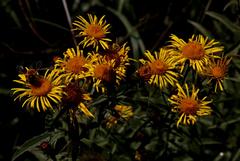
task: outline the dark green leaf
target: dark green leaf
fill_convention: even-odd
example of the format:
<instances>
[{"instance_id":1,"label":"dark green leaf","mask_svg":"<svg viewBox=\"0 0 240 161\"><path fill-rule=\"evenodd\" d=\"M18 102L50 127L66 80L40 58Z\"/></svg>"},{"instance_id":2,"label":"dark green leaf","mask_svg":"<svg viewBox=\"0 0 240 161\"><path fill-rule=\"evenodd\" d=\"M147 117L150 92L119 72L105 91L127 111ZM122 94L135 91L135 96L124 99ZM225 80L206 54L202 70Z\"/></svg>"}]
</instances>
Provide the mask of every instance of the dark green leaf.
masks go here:
<instances>
[{"instance_id":1,"label":"dark green leaf","mask_svg":"<svg viewBox=\"0 0 240 161\"><path fill-rule=\"evenodd\" d=\"M188 19L188 23L190 23L192 25L204 35L210 38L214 38L210 35L212 34L203 26L197 22L196 22L189 20Z\"/></svg>"},{"instance_id":2,"label":"dark green leaf","mask_svg":"<svg viewBox=\"0 0 240 161\"><path fill-rule=\"evenodd\" d=\"M206 14L211 17L217 20L227 27L227 28L233 32L237 32L240 33L240 28L239 26L235 24L231 21L225 16L221 14L211 11L207 11Z\"/></svg>"},{"instance_id":3,"label":"dark green leaf","mask_svg":"<svg viewBox=\"0 0 240 161\"><path fill-rule=\"evenodd\" d=\"M16 159L20 156L27 151L28 151L34 148L39 145L44 141L50 138L52 133L48 132L44 132L46 133L43 133L28 140L22 145L21 144L20 148L17 149L13 155L12 160L13 161Z\"/></svg>"}]
</instances>

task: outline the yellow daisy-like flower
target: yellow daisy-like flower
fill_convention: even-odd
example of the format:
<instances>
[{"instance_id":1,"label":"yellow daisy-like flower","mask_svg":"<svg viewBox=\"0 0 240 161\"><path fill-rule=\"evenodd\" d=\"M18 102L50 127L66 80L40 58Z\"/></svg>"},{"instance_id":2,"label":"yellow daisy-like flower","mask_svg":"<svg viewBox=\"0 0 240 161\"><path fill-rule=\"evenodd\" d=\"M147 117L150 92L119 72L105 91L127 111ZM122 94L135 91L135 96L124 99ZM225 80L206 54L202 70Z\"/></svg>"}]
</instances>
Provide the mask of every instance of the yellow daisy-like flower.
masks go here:
<instances>
[{"instance_id":1,"label":"yellow daisy-like flower","mask_svg":"<svg viewBox=\"0 0 240 161\"><path fill-rule=\"evenodd\" d=\"M198 116L210 115L212 111L211 107L207 105L213 101L206 101L207 96L202 99L198 99L198 95L199 89L195 89L194 85L192 85L191 94L190 93L189 88L187 84L185 84L185 91L177 82L177 86L178 92L176 95L172 95L168 100L173 105L172 110L173 112L177 112L181 115L180 116L177 122L177 126L179 126L180 123L187 124L195 124L196 121Z\"/></svg>"},{"instance_id":2,"label":"yellow daisy-like flower","mask_svg":"<svg viewBox=\"0 0 240 161\"><path fill-rule=\"evenodd\" d=\"M125 77L126 69L127 66L130 65L129 60L128 53L130 49L129 45L128 47L126 42L121 47L118 43L113 43L110 47L109 45L109 49L104 50L103 53L100 54L103 55L105 60L108 62L114 61L114 69L116 72L117 80L120 80L124 78Z\"/></svg>"},{"instance_id":3,"label":"yellow daisy-like flower","mask_svg":"<svg viewBox=\"0 0 240 161\"><path fill-rule=\"evenodd\" d=\"M62 101L64 104L72 109L76 108L81 110L86 116L90 117L94 117L94 115L90 112L85 104L86 101L91 101L91 98L89 93L85 92L85 91L82 86L75 82L71 83L69 83L64 89L66 95L63 97L63 101Z\"/></svg>"},{"instance_id":4,"label":"yellow daisy-like flower","mask_svg":"<svg viewBox=\"0 0 240 161\"><path fill-rule=\"evenodd\" d=\"M94 15L88 14L89 22L84 18L82 16L78 16L77 19L79 20L74 21L73 24L76 27L72 30L75 30L80 31L78 35L85 38L79 43L84 45L82 46L85 47L92 46L97 49L95 50L98 51L99 47L99 43L103 49L107 49L108 47L108 43L106 43L111 41L111 39L107 38L106 39L106 34L110 33L109 31L110 25L104 20L105 16L102 16L98 22L98 19L96 15Z\"/></svg>"},{"instance_id":5,"label":"yellow daisy-like flower","mask_svg":"<svg viewBox=\"0 0 240 161\"><path fill-rule=\"evenodd\" d=\"M212 59L208 65L208 66L205 67L202 74L208 76L209 78L208 82L207 83L214 81L216 82L215 89L215 91L216 93L219 88L221 92L222 90L223 92L223 82L227 73L229 64L231 60L231 58L223 57L220 59L215 59L217 60Z\"/></svg>"},{"instance_id":6,"label":"yellow daisy-like flower","mask_svg":"<svg viewBox=\"0 0 240 161\"><path fill-rule=\"evenodd\" d=\"M169 56L169 54L168 50L161 48L159 52L154 52L154 55L153 55L148 51L147 50L144 54L147 58L149 60L142 59L138 60L144 65L138 69L137 73L145 79L149 81L147 82L150 84L154 84L160 87L161 89L168 86L168 84L171 84L173 87L177 81L177 77L180 75L174 71L176 64L174 57Z\"/></svg>"},{"instance_id":7,"label":"yellow daisy-like flower","mask_svg":"<svg viewBox=\"0 0 240 161\"><path fill-rule=\"evenodd\" d=\"M63 95L64 94L63 89L64 85L61 85L62 81L61 77L58 72L54 70L52 71L47 70L44 75L44 76L38 74L38 72L34 69L30 69L26 68L27 72L24 74L20 74L18 75L20 79L21 80L14 80L14 82L18 83L24 87L18 88L12 88L13 94L17 95L14 101L18 99L20 100L25 99L25 100L22 105L23 108L26 105L31 108L36 108L40 113L41 109L45 112L48 108L53 110L53 103L58 104L60 103Z\"/></svg>"},{"instance_id":8,"label":"yellow daisy-like flower","mask_svg":"<svg viewBox=\"0 0 240 161\"><path fill-rule=\"evenodd\" d=\"M189 60L190 66L195 70L198 72L202 72L204 66L208 64L209 64L209 59L212 58L216 58L217 56L216 54L222 51L223 51L223 46L218 45L221 44L213 39L211 40L210 41L207 37L205 38L201 35L195 36L197 35L192 35L192 37L186 42L182 39L178 38L177 36L172 34L170 37L171 38L170 43L171 43L170 47L174 48L170 51L175 55L178 62L181 66L181 72L183 71L184 67L186 61Z\"/></svg>"},{"instance_id":9,"label":"yellow daisy-like flower","mask_svg":"<svg viewBox=\"0 0 240 161\"><path fill-rule=\"evenodd\" d=\"M115 84L119 85L120 84L120 80L125 76L124 70L120 70L123 68L115 68L115 60L106 61L108 60L104 58L106 57L98 54L94 54L92 55L95 59L96 57L98 60L89 65L89 69L94 82L93 86L99 93L99 87L103 93L106 91L106 85L112 84L114 86Z\"/></svg>"},{"instance_id":10,"label":"yellow daisy-like flower","mask_svg":"<svg viewBox=\"0 0 240 161\"><path fill-rule=\"evenodd\" d=\"M63 76L66 80L66 82L70 82L73 80L75 80L83 78L90 76L88 68L87 69L86 64L90 63L95 60L93 58L89 59L89 56L85 57L82 49L81 51L77 46L77 48L75 51L74 48L72 48L67 49L67 51L63 54L64 56L64 58L59 58L55 60L55 69L60 70Z\"/></svg>"},{"instance_id":11,"label":"yellow daisy-like flower","mask_svg":"<svg viewBox=\"0 0 240 161\"><path fill-rule=\"evenodd\" d=\"M129 120L133 115L133 110L131 106L121 105L116 105L114 108L117 112L120 117L126 120Z\"/></svg>"},{"instance_id":12,"label":"yellow daisy-like flower","mask_svg":"<svg viewBox=\"0 0 240 161\"><path fill-rule=\"evenodd\" d=\"M128 52L130 51L130 47L126 45L128 44L126 43L125 42L122 46L117 43L112 43L114 44L110 45L108 49L105 50L100 54L104 55L106 60L109 61L114 60L115 62L115 68L119 67L120 66L124 66L129 65L129 61Z\"/></svg>"}]
</instances>

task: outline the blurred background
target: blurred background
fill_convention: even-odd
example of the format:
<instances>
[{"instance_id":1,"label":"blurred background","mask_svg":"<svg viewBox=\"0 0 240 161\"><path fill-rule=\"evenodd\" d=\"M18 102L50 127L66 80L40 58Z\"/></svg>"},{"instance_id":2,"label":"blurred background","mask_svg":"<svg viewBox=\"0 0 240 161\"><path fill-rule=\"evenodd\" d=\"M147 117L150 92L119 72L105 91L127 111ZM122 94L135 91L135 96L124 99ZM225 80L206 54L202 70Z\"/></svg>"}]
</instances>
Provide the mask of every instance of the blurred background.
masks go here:
<instances>
[{"instance_id":1,"label":"blurred background","mask_svg":"<svg viewBox=\"0 0 240 161\"><path fill-rule=\"evenodd\" d=\"M17 74L21 71L22 67L44 68L50 66L53 62L54 57L60 55L68 48L74 46L74 39L70 30L71 26L71 21L78 15L86 16L87 13L92 13L99 16L106 15L107 22L111 24L111 29L112 37L115 38L128 41L131 48L130 56L134 58L140 57L146 49L151 50L155 50L167 44L170 34L174 34L186 40L194 34L202 34L221 42L224 45L226 54L234 56L232 68L233 70L228 73L238 77L240 69L239 51L240 47L240 0L180 0L156 1L150 0L146 1L142 0L48 0L1 0L0 3L0 99L0 126L1 132L0 155L0 159L5 161L10 160L17 145L21 145L26 140L44 131L44 114L30 111L25 111L18 102L14 102L10 94L10 90L14 85L12 80L17 78ZM219 144L210 143L209 150L210 156L209 160L217 160L216 148L219 148L230 156L230 160L236 160L240 158L240 130L239 89L240 78L232 78L233 83L229 90L229 94L223 108L229 109L221 113L223 121L227 123L224 128L219 128L211 131L212 137L217 137L222 142Z\"/></svg>"}]
</instances>

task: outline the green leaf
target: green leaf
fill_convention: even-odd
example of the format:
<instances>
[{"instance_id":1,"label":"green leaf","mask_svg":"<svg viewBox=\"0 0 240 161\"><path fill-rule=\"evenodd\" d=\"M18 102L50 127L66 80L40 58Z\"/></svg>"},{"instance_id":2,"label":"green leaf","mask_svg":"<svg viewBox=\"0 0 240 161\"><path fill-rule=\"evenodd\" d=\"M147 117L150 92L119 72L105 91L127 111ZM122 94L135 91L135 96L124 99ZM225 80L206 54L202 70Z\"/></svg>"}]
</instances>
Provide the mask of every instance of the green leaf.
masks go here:
<instances>
[{"instance_id":1,"label":"green leaf","mask_svg":"<svg viewBox=\"0 0 240 161\"><path fill-rule=\"evenodd\" d=\"M240 155L240 149L238 149L233 158L232 161L239 161Z\"/></svg>"},{"instance_id":2,"label":"green leaf","mask_svg":"<svg viewBox=\"0 0 240 161\"><path fill-rule=\"evenodd\" d=\"M49 26L53 26L54 27L62 30L65 31L69 32L69 29L65 27L58 24L54 23L50 21L44 20L45 19L32 18L33 21L38 22L49 25Z\"/></svg>"},{"instance_id":3,"label":"green leaf","mask_svg":"<svg viewBox=\"0 0 240 161\"><path fill-rule=\"evenodd\" d=\"M204 138L206 139L202 139L202 144L205 145L221 145L222 143L218 141L212 140L214 139Z\"/></svg>"},{"instance_id":4,"label":"green leaf","mask_svg":"<svg viewBox=\"0 0 240 161\"><path fill-rule=\"evenodd\" d=\"M45 154L42 152L44 151L34 148L36 149L31 150L31 153L39 160L47 160L50 158Z\"/></svg>"},{"instance_id":5,"label":"green leaf","mask_svg":"<svg viewBox=\"0 0 240 161\"><path fill-rule=\"evenodd\" d=\"M227 27L227 28L233 32L237 32L240 33L240 28L239 26L235 24L225 16L221 14L211 11L207 11L205 14L217 20Z\"/></svg>"},{"instance_id":6,"label":"green leaf","mask_svg":"<svg viewBox=\"0 0 240 161\"><path fill-rule=\"evenodd\" d=\"M227 77L224 79L229 80L234 82L238 82L239 83L240 82L240 78L238 76L237 78L231 77Z\"/></svg>"},{"instance_id":7,"label":"green leaf","mask_svg":"<svg viewBox=\"0 0 240 161\"><path fill-rule=\"evenodd\" d=\"M19 157L20 156L27 151L30 151L31 150L42 143L44 141L50 138L52 133L48 132L44 132L46 133L43 133L28 140L22 145L21 145L19 149L17 149L13 155L12 160L13 161Z\"/></svg>"},{"instance_id":8,"label":"green leaf","mask_svg":"<svg viewBox=\"0 0 240 161\"><path fill-rule=\"evenodd\" d=\"M204 35L210 38L214 38L210 35L212 34L203 26L197 22L196 22L189 20L188 19L188 23L190 23L192 25L199 31Z\"/></svg>"},{"instance_id":9,"label":"green leaf","mask_svg":"<svg viewBox=\"0 0 240 161\"><path fill-rule=\"evenodd\" d=\"M224 122L221 124L220 123L220 128L224 129L228 126L232 124L239 124L240 120L240 118L238 117Z\"/></svg>"},{"instance_id":10,"label":"green leaf","mask_svg":"<svg viewBox=\"0 0 240 161\"><path fill-rule=\"evenodd\" d=\"M238 54L240 50L240 41L237 42L237 43L232 46L232 47L227 50L229 51L225 51L228 53L225 55L232 56L238 56Z\"/></svg>"},{"instance_id":11,"label":"green leaf","mask_svg":"<svg viewBox=\"0 0 240 161\"><path fill-rule=\"evenodd\" d=\"M132 44L133 56L134 59L137 59L139 56L140 52L142 53L146 52L145 51L145 46L138 31L137 31L136 27L132 26L130 22L129 21L126 16L116 10L112 9L114 8L106 7L106 9L107 9L111 12L118 17L125 27L127 31L130 36L130 40ZM140 48L140 51L139 50Z\"/></svg>"},{"instance_id":12,"label":"green leaf","mask_svg":"<svg viewBox=\"0 0 240 161\"><path fill-rule=\"evenodd\" d=\"M97 97L93 103L91 103L91 106L95 106L106 101L107 99L107 97L103 96L99 96L98 99Z\"/></svg>"}]
</instances>

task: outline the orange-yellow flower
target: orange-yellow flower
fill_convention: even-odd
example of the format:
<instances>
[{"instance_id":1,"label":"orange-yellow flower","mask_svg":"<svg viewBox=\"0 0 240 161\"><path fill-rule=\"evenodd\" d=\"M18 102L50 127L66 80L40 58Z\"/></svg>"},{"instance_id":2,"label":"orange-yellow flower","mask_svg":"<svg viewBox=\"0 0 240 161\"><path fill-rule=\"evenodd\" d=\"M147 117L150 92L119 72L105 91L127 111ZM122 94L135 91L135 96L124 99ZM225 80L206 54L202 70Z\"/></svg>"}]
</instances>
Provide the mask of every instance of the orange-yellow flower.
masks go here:
<instances>
[{"instance_id":1,"label":"orange-yellow flower","mask_svg":"<svg viewBox=\"0 0 240 161\"><path fill-rule=\"evenodd\" d=\"M229 64L231 60L231 58L223 57L220 59L212 59L209 64L209 65L205 67L202 73L204 75L208 77L209 77L209 79L207 83L209 83L213 81L216 82L215 88L214 88L216 93L219 88L221 92L222 90L223 92L223 82L227 74Z\"/></svg>"},{"instance_id":2,"label":"orange-yellow flower","mask_svg":"<svg viewBox=\"0 0 240 161\"><path fill-rule=\"evenodd\" d=\"M75 27L73 30L79 31L78 36L83 37L85 38L79 43L84 45L82 46L84 47L93 46L94 49L95 47L97 52L99 48L99 44L103 49L107 49L108 47L108 43L106 43L111 41L112 40L108 38L107 39L106 34L110 33L109 31L110 25L104 20L105 16L102 16L99 21L96 15L94 15L88 14L89 22L84 18L82 16L78 16L77 19L79 20L75 20L73 23L74 28Z\"/></svg>"},{"instance_id":3,"label":"orange-yellow flower","mask_svg":"<svg viewBox=\"0 0 240 161\"><path fill-rule=\"evenodd\" d=\"M167 87L169 83L170 84L173 86L174 86L177 81L177 77L180 75L174 71L176 64L175 58L170 56L168 50L161 48L159 52L154 52L154 55L148 51L147 50L144 54L147 58L147 60L143 59L138 60L143 64L137 71L138 75L148 81L149 84L153 84L158 86L161 88Z\"/></svg>"},{"instance_id":4,"label":"orange-yellow flower","mask_svg":"<svg viewBox=\"0 0 240 161\"><path fill-rule=\"evenodd\" d=\"M210 41L207 37L205 38L201 35L195 36L197 35L192 35L192 37L186 42L182 39L178 38L177 36L172 34L170 37L171 38L169 47L172 48L171 53L176 56L176 59L181 66L181 73L183 70L186 62L189 61L191 67L198 72L202 72L203 69L205 65L209 64L210 58L214 58L219 57L215 54L217 54L222 51L223 51L223 46L218 45L221 44L213 39L211 40Z\"/></svg>"},{"instance_id":5,"label":"orange-yellow flower","mask_svg":"<svg viewBox=\"0 0 240 161\"><path fill-rule=\"evenodd\" d=\"M64 95L63 100L62 102L65 103L63 104L69 107L74 111L76 110L74 109L80 109L86 116L90 117L94 117L94 116L88 109L85 102L90 101L91 101L91 99L90 94L85 91L82 85L81 87L80 84L77 82L71 82L73 83L69 83L64 89L65 93L65 97Z\"/></svg>"},{"instance_id":6,"label":"orange-yellow flower","mask_svg":"<svg viewBox=\"0 0 240 161\"><path fill-rule=\"evenodd\" d=\"M211 107L207 105L213 101L206 101L207 96L202 99L199 99L198 96L199 89L196 89L194 85L192 85L191 93L187 84L184 85L185 89L184 89L179 85L181 84L177 84L178 93L175 95L173 95L167 100L173 105L172 110L174 112L180 113L179 114L180 116L177 122L177 126L179 126L180 123L182 123L186 125L192 124L193 125L197 121L197 117L199 116L210 115L212 111Z\"/></svg>"},{"instance_id":7,"label":"orange-yellow flower","mask_svg":"<svg viewBox=\"0 0 240 161\"><path fill-rule=\"evenodd\" d=\"M131 118L133 115L133 110L131 106L121 105L116 105L114 108L117 112L120 117L126 120L130 120L128 119Z\"/></svg>"},{"instance_id":8,"label":"orange-yellow flower","mask_svg":"<svg viewBox=\"0 0 240 161\"><path fill-rule=\"evenodd\" d=\"M103 55L103 59L104 59L108 62L114 61L114 67L113 67L116 72L117 81L118 81L117 83L125 77L126 69L129 64L130 66L129 60L128 53L130 49L129 45L128 47L126 42L122 46L117 43L113 43L112 45L109 45L109 48L104 50L102 53L99 54Z\"/></svg>"},{"instance_id":9,"label":"orange-yellow flower","mask_svg":"<svg viewBox=\"0 0 240 161\"><path fill-rule=\"evenodd\" d=\"M62 78L56 70L51 71L47 70L44 75L44 76L40 75L35 69L30 69L26 68L27 72L23 74L18 75L20 79L18 80L14 80L14 83L15 82L23 86L23 87L16 88L12 88L13 94L18 96L16 96L15 100L19 99L20 100L25 99L22 105L23 108L26 105L31 108L36 108L40 113L41 109L45 112L48 108L54 110L53 105L54 104L56 105L60 103L63 95L64 94L63 89L66 85L62 85Z\"/></svg>"},{"instance_id":10,"label":"orange-yellow flower","mask_svg":"<svg viewBox=\"0 0 240 161\"><path fill-rule=\"evenodd\" d=\"M115 68L115 61L114 59L110 60L106 59L105 56L104 56L97 54L92 54L93 59L97 59L97 61L93 62L94 63L88 65L89 70L94 82L93 86L96 90L97 92L102 91L100 92L105 92L106 90L106 85L110 85L112 86L119 85L121 80L125 77L125 70L122 69L124 68L117 67L119 68Z\"/></svg>"},{"instance_id":11,"label":"orange-yellow flower","mask_svg":"<svg viewBox=\"0 0 240 161\"><path fill-rule=\"evenodd\" d=\"M61 58L60 57L55 60L55 69L59 70L62 74L65 79L65 82L71 82L72 80L76 80L84 78L90 76L89 73L89 69L86 67L88 63L90 63L95 60L93 58L89 59L89 56L85 56L83 52L83 50L80 50L77 46L76 51L74 48L70 48L65 52L63 53L64 57L63 59Z\"/></svg>"}]
</instances>

